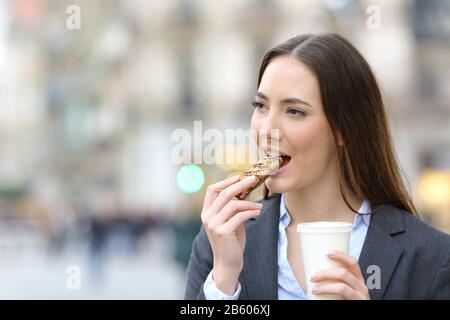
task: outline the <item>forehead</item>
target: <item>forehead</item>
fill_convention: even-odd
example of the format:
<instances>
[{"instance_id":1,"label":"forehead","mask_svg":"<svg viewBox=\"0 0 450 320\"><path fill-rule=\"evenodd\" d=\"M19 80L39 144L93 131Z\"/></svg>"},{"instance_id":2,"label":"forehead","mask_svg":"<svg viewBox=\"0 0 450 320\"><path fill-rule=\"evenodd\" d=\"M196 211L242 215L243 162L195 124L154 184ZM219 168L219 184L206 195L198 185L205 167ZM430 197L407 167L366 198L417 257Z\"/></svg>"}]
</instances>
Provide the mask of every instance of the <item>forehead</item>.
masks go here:
<instances>
[{"instance_id":1,"label":"forehead","mask_svg":"<svg viewBox=\"0 0 450 320\"><path fill-rule=\"evenodd\" d=\"M297 97L315 99L320 98L320 92L317 79L311 70L301 61L290 56L284 56L278 57L271 61L265 70L258 90L262 92L271 98Z\"/></svg>"}]
</instances>

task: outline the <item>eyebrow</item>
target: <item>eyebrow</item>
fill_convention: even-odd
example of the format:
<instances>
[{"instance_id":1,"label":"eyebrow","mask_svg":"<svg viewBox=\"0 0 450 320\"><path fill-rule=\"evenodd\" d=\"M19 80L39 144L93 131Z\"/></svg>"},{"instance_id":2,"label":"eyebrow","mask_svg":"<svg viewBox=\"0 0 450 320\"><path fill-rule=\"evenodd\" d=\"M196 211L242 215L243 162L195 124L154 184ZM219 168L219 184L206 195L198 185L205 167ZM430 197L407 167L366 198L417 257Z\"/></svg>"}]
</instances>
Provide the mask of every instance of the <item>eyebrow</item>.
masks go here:
<instances>
[{"instance_id":1,"label":"eyebrow","mask_svg":"<svg viewBox=\"0 0 450 320\"><path fill-rule=\"evenodd\" d=\"M287 104L303 104L309 106L313 107L312 106L311 104L299 98L290 97L282 100L281 102ZM270 99L263 93L259 91L257 91L255 95L263 99L268 100Z\"/></svg>"}]
</instances>

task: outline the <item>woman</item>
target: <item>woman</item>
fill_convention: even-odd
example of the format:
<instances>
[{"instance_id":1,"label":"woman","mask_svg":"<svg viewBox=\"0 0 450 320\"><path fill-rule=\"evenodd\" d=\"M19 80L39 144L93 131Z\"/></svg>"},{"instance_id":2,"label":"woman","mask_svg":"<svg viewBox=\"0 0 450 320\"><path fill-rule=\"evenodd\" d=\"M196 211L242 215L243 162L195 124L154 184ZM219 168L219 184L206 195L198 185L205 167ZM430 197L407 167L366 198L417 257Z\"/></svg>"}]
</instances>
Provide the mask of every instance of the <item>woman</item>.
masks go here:
<instances>
[{"instance_id":1,"label":"woman","mask_svg":"<svg viewBox=\"0 0 450 320\"><path fill-rule=\"evenodd\" d=\"M422 222L402 181L394 154L380 90L367 62L347 40L335 34L297 36L271 49L265 54L260 69L251 126L257 140L258 133L268 134L268 141L257 141L260 148L269 152L276 141L280 151L290 157L281 170L266 180L266 198L258 203L236 199L235 196L252 185L254 179L239 180L236 176L208 186L201 217L203 225L193 244L191 257L187 272L186 299L306 299L306 283L298 234L295 229L298 223L317 221L347 221L353 223L349 254L334 251L328 257L342 263L344 267L320 271L312 279L317 285L313 293L317 295L337 294L346 299L450 299L450 237ZM377 280L370 284L370 276L378 270ZM278 136L272 135L273 129L278 129Z\"/></svg>"}]
</instances>

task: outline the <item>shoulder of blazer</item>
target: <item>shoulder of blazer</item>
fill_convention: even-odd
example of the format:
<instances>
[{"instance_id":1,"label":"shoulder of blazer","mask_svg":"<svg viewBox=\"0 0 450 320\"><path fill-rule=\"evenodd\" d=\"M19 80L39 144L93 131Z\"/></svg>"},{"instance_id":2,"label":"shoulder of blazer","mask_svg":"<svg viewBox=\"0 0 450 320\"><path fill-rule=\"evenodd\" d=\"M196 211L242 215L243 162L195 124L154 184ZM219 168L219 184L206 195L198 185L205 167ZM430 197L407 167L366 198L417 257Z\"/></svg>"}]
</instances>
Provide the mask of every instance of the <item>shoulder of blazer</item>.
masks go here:
<instances>
[{"instance_id":1,"label":"shoulder of blazer","mask_svg":"<svg viewBox=\"0 0 450 320\"><path fill-rule=\"evenodd\" d=\"M379 220L384 227L389 229L391 236L395 236L394 238L405 247L409 248L415 251L425 250L434 253L439 256L446 255L450 250L450 235L435 228L416 216L409 212L392 205L385 205L386 209L374 214L374 221Z\"/></svg>"},{"instance_id":2,"label":"shoulder of blazer","mask_svg":"<svg viewBox=\"0 0 450 320\"><path fill-rule=\"evenodd\" d=\"M404 219L406 228L411 230L410 236L414 237L418 239L421 245L427 247L430 245L436 249L445 250L446 252L450 252L450 235L444 232L437 229L420 219L405 211L403 211Z\"/></svg>"}]
</instances>

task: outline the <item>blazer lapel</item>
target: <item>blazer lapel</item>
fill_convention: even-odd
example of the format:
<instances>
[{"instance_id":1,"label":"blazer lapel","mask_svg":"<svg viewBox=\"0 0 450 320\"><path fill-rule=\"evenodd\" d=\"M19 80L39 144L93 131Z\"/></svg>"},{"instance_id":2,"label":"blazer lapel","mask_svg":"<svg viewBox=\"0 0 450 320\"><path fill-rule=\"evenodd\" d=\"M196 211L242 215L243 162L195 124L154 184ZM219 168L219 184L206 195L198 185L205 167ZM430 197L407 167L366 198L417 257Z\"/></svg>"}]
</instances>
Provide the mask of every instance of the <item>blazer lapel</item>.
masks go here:
<instances>
[{"instance_id":1,"label":"blazer lapel","mask_svg":"<svg viewBox=\"0 0 450 320\"><path fill-rule=\"evenodd\" d=\"M359 260L360 267L366 282L369 287L369 292L371 299L376 300L381 299L389 283L394 270L403 252L403 250L393 238L397 234L404 232L403 220L399 209L391 205L386 205L381 211L372 215L369 227ZM371 288L371 284L376 285L375 277L380 276L380 287ZM367 281L370 276L369 284Z\"/></svg>"},{"instance_id":2,"label":"blazer lapel","mask_svg":"<svg viewBox=\"0 0 450 320\"><path fill-rule=\"evenodd\" d=\"M279 215L280 195L276 194L268 200L262 202L263 206L260 216L254 221L249 222L246 229L246 247L244 253L244 281L245 281L249 299L270 300L274 300L278 299L278 265L277 261L278 245L278 229Z\"/></svg>"}]
</instances>

